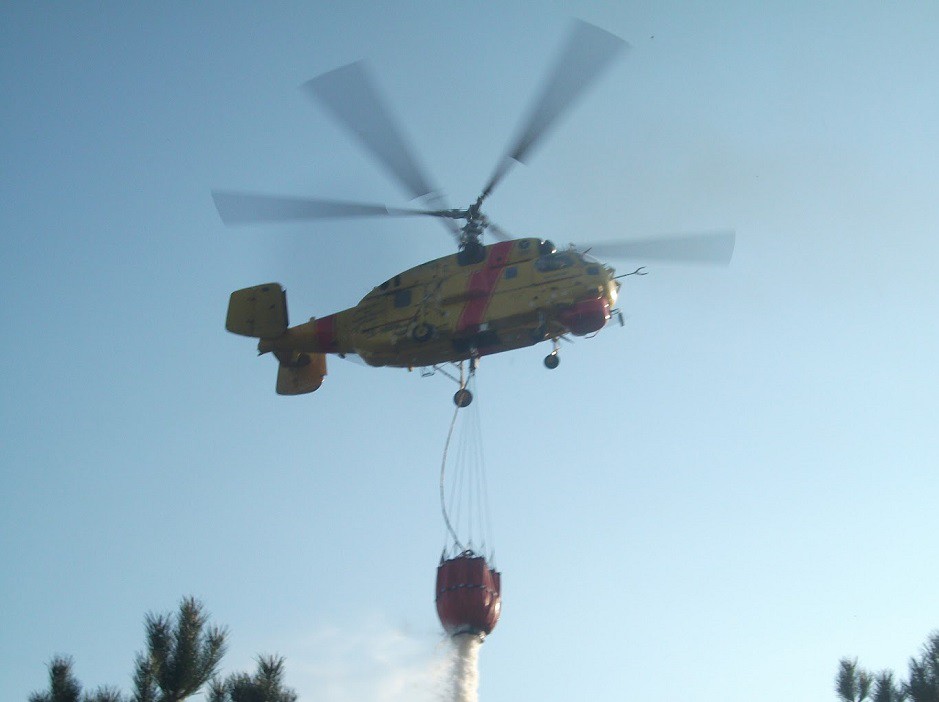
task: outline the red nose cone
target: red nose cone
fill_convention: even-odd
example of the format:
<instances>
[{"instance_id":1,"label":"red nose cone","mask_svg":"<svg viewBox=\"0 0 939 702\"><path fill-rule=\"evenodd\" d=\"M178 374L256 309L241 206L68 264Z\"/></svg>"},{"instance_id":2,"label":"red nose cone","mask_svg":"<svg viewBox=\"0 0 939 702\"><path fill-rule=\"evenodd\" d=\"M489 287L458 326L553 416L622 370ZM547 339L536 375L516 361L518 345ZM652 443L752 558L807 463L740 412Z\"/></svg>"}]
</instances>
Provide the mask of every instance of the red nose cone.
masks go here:
<instances>
[{"instance_id":1,"label":"red nose cone","mask_svg":"<svg viewBox=\"0 0 939 702\"><path fill-rule=\"evenodd\" d=\"M581 336L598 331L603 328L610 316L610 308L607 299L600 297L579 302L560 313L560 320L573 334Z\"/></svg>"},{"instance_id":2,"label":"red nose cone","mask_svg":"<svg viewBox=\"0 0 939 702\"><path fill-rule=\"evenodd\" d=\"M501 610L501 580L500 573L490 568L483 557L477 556L471 551L466 551L457 557L441 562L438 568L436 586L436 605L439 618L444 628L450 636L464 633L489 634L497 623Z\"/></svg>"}]
</instances>

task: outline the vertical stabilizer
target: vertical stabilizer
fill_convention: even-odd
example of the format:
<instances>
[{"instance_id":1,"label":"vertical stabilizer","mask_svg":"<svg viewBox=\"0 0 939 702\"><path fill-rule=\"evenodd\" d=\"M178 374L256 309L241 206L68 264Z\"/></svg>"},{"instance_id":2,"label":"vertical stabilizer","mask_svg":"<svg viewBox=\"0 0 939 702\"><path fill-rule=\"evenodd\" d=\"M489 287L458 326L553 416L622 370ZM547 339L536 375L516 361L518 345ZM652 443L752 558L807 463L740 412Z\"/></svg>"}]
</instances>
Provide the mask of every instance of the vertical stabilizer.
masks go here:
<instances>
[{"instance_id":1,"label":"vertical stabilizer","mask_svg":"<svg viewBox=\"0 0 939 702\"><path fill-rule=\"evenodd\" d=\"M286 292L278 283L269 283L236 291L231 294L226 321L226 329L232 333L257 338L275 338L281 336L288 327Z\"/></svg>"}]
</instances>

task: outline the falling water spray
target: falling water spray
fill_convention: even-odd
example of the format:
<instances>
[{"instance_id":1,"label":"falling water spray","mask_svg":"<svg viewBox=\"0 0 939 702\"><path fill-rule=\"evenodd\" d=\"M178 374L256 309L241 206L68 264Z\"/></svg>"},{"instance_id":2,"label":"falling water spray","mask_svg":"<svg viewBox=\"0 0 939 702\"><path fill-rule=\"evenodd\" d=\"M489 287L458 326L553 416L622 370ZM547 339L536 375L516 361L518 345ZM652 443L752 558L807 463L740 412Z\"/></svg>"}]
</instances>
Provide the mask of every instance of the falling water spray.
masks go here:
<instances>
[{"instance_id":1,"label":"falling water spray","mask_svg":"<svg viewBox=\"0 0 939 702\"><path fill-rule=\"evenodd\" d=\"M479 680L478 663L478 656L482 639L479 635L468 633L453 636L452 641L454 651L451 677L454 702L478 702L478 684Z\"/></svg>"}]
</instances>

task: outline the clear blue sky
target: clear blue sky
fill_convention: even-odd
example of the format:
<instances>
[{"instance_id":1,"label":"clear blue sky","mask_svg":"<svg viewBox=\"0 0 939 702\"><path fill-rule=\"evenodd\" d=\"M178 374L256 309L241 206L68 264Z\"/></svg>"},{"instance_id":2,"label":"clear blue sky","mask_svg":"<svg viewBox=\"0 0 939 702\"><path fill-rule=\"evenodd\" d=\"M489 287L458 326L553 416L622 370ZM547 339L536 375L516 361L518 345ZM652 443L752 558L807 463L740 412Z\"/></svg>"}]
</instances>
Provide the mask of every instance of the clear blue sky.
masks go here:
<instances>
[{"instance_id":1,"label":"clear blue sky","mask_svg":"<svg viewBox=\"0 0 939 702\"><path fill-rule=\"evenodd\" d=\"M509 231L564 243L731 226L738 232L735 260L727 270L655 265L647 277L626 279L621 301L628 323L564 348L559 370L544 370L544 346L484 360L477 383L498 559L504 574L504 617L481 653L481 697L486 700L828 700L839 656L900 671L939 621L937 376L939 288L939 100L936 2L724 3L654 2L451 3L404 1L379 11L373 3L6 3L0 11L0 274L4 283L0 368L0 700L17 700L43 685L50 655L69 652L83 683L129 685L133 654L143 644L143 613L167 610L194 593L232 633L226 670L246 669L259 651L286 654L288 679L305 700L420 700L440 640L431 591L443 534L435 482L455 388L446 380L332 360L328 381L316 395L285 399L274 394L275 363L223 329L228 293L274 279L286 285L294 321L350 307L377 282L453 248L437 222L393 220L225 229L213 208L212 187L405 204L400 191L298 87L311 77L354 60L368 59L424 163L456 204L469 204L490 174L575 15L624 37L633 48L488 201L488 215Z\"/></svg>"}]
</instances>

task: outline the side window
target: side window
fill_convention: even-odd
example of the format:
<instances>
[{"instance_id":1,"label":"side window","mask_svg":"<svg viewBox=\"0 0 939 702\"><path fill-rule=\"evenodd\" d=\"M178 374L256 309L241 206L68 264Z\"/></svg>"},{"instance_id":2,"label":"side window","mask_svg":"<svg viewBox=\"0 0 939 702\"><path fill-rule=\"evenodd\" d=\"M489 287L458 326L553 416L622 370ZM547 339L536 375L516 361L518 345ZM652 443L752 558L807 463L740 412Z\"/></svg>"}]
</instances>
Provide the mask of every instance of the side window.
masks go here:
<instances>
[{"instance_id":1,"label":"side window","mask_svg":"<svg viewBox=\"0 0 939 702\"><path fill-rule=\"evenodd\" d=\"M396 291L394 294L394 308L400 308L406 307L411 304L412 292L410 288Z\"/></svg>"},{"instance_id":2,"label":"side window","mask_svg":"<svg viewBox=\"0 0 939 702\"><path fill-rule=\"evenodd\" d=\"M562 253L544 255L535 260L535 267L542 272L548 272L560 270L569 267L573 265L573 260L570 255Z\"/></svg>"},{"instance_id":3,"label":"side window","mask_svg":"<svg viewBox=\"0 0 939 702\"><path fill-rule=\"evenodd\" d=\"M518 271L517 266L513 266L505 268L505 279L512 279L517 277Z\"/></svg>"}]
</instances>

